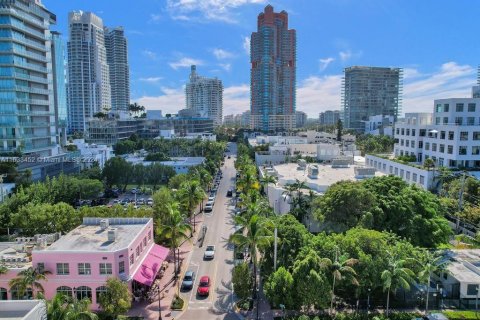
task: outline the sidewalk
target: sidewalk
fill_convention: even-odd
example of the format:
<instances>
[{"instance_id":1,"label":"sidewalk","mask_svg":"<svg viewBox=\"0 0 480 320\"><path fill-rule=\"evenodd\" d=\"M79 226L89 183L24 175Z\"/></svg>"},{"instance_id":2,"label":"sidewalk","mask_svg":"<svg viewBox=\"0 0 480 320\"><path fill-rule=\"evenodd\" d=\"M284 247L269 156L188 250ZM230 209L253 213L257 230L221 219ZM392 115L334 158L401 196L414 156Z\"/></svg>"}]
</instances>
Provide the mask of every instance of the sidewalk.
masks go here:
<instances>
[{"instance_id":1,"label":"sidewalk","mask_svg":"<svg viewBox=\"0 0 480 320\"><path fill-rule=\"evenodd\" d=\"M196 230L192 238L183 242L179 248L180 256L180 269L179 278L175 281L174 276L173 255L172 251L166 259L169 263L163 277L158 281L160 286L162 298L161 301L162 320L172 320L178 317L184 311L175 311L169 310L174 297L178 291L178 287L181 281L181 277L188 266L184 261L188 258L188 256L192 251L193 247L196 243L204 219L202 214L196 214ZM146 301L140 302L133 302L132 307L127 314L129 316L140 316L150 320L155 320L159 319L159 307L158 294L156 298L152 303Z\"/></svg>"}]
</instances>

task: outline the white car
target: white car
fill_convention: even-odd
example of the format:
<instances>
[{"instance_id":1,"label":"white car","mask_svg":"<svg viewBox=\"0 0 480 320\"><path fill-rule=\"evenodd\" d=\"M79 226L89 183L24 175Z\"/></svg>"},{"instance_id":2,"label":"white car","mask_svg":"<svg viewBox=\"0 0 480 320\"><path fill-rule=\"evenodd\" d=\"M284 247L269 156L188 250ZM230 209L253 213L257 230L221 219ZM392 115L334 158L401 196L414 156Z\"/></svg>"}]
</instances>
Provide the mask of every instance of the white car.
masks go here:
<instances>
[{"instance_id":1,"label":"white car","mask_svg":"<svg viewBox=\"0 0 480 320\"><path fill-rule=\"evenodd\" d=\"M152 198L148 198L147 202L146 203L147 205L152 206L153 204L153 199Z\"/></svg>"},{"instance_id":2,"label":"white car","mask_svg":"<svg viewBox=\"0 0 480 320\"><path fill-rule=\"evenodd\" d=\"M213 245L208 245L206 248L204 255L204 259L214 259L215 251L215 246Z\"/></svg>"},{"instance_id":3,"label":"white car","mask_svg":"<svg viewBox=\"0 0 480 320\"><path fill-rule=\"evenodd\" d=\"M215 196L211 196L208 198L208 202L214 202L215 200Z\"/></svg>"},{"instance_id":4,"label":"white car","mask_svg":"<svg viewBox=\"0 0 480 320\"><path fill-rule=\"evenodd\" d=\"M210 202L207 202L204 208L204 211L207 212L211 212L213 209L214 202L208 201Z\"/></svg>"}]
</instances>

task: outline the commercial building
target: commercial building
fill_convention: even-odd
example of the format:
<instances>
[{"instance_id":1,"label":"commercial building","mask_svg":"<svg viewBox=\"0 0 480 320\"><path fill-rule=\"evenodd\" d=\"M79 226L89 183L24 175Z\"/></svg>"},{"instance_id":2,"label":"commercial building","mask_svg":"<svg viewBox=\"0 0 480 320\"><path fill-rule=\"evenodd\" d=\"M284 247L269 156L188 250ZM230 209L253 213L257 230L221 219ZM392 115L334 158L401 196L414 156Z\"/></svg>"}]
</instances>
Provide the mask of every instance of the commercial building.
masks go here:
<instances>
[{"instance_id":1,"label":"commercial building","mask_svg":"<svg viewBox=\"0 0 480 320\"><path fill-rule=\"evenodd\" d=\"M50 26L56 23L56 16L45 8L39 1L29 0L25 1L15 0L0 0L0 97L0 152L19 152L29 154L35 153L40 156L53 156L59 154L59 149L56 144L58 135L55 111L54 91L56 89L52 80L52 69L56 71L52 57L52 40Z\"/></svg>"},{"instance_id":2,"label":"commercial building","mask_svg":"<svg viewBox=\"0 0 480 320\"><path fill-rule=\"evenodd\" d=\"M185 89L186 99L186 108L195 112L201 117L212 119L216 127L222 124L223 116L223 88L222 81L216 78L208 78L200 76L196 72L196 66L192 64L191 69L190 80Z\"/></svg>"},{"instance_id":3,"label":"commercial building","mask_svg":"<svg viewBox=\"0 0 480 320\"><path fill-rule=\"evenodd\" d=\"M307 115L305 112L301 111L297 111L295 112L296 118L296 126L297 128L301 128L305 126L307 121Z\"/></svg>"},{"instance_id":4,"label":"commercial building","mask_svg":"<svg viewBox=\"0 0 480 320\"><path fill-rule=\"evenodd\" d=\"M91 12L76 11L69 13L69 40L67 44L68 52L68 78L67 91L69 130L70 133L87 131L87 121L100 111L108 111L111 107L111 96L110 73L105 45L105 38L103 20Z\"/></svg>"},{"instance_id":5,"label":"commercial building","mask_svg":"<svg viewBox=\"0 0 480 320\"><path fill-rule=\"evenodd\" d=\"M327 110L325 111L320 113L319 116L319 124L322 125L336 125L339 119L340 119L341 113L339 110Z\"/></svg>"},{"instance_id":6,"label":"commercial building","mask_svg":"<svg viewBox=\"0 0 480 320\"><path fill-rule=\"evenodd\" d=\"M228 126L234 126L236 125L235 121L235 117L232 113L232 115L225 115L223 121L223 125Z\"/></svg>"},{"instance_id":7,"label":"commercial building","mask_svg":"<svg viewBox=\"0 0 480 320\"><path fill-rule=\"evenodd\" d=\"M58 145L65 146L67 139L67 122L68 118L67 113L67 100L66 96L67 92L66 87L65 58L65 49L63 39L60 33L52 30L51 35L52 67L53 73L54 99L55 121L57 138L56 142Z\"/></svg>"},{"instance_id":8,"label":"commercial building","mask_svg":"<svg viewBox=\"0 0 480 320\"><path fill-rule=\"evenodd\" d=\"M241 120L240 124L242 128L250 128L251 112L249 109L241 114Z\"/></svg>"},{"instance_id":9,"label":"commercial building","mask_svg":"<svg viewBox=\"0 0 480 320\"><path fill-rule=\"evenodd\" d=\"M153 222L151 218L83 218L83 224L56 240L50 241L48 236L38 236L34 238L20 238L8 247L0 248L1 259L8 269L7 273L0 278L0 293L2 297L11 300L32 297L32 292L26 292L26 297L20 297L15 289L9 287L9 280L17 276L20 271L33 267L49 271L48 281L41 281L46 299L52 299L56 293L62 293L68 296L74 296L78 299L88 298L92 303L92 309L98 309L98 303L99 295L105 291L106 280L111 277L115 277L128 283L130 289L140 283L147 286L151 286L169 253L168 249L155 244L153 240Z\"/></svg>"},{"instance_id":10,"label":"commercial building","mask_svg":"<svg viewBox=\"0 0 480 320\"><path fill-rule=\"evenodd\" d=\"M129 156L124 159L128 162L134 165L139 164L146 166L152 165L152 164L156 163L173 168L177 174L187 173L190 168L203 164L205 161L205 157L173 157L168 161L145 161L143 157L133 156Z\"/></svg>"},{"instance_id":11,"label":"commercial building","mask_svg":"<svg viewBox=\"0 0 480 320\"><path fill-rule=\"evenodd\" d=\"M85 138L88 143L111 145L115 145L118 141L127 139L138 132L141 121L133 118L117 119L106 119L92 118L86 122L86 133Z\"/></svg>"},{"instance_id":12,"label":"commercial building","mask_svg":"<svg viewBox=\"0 0 480 320\"><path fill-rule=\"evenodd\" d=\"M348 129L353 129L360 133L364 133L365 125L364 121L368 121L370 116L378 115L393 116L396 121L401 111L402 79L403 71L399 68L371 67L363 66L353 66L344 69L345 74L342 85L342 98L344 127Z\"/></svg>"},{"instance_id":13,"label":"commercial building","mask_svg":"<svg viewBox=\"0 0 480 320\"><path fill-rule=\"evenodd\" d=\"M107 61L109 68L109 72L111 92L111 111L127 111L130 103L130 80L128 58L128 51L127 40L125 36L123 27L117 27L115 28L105 28L105 42Z\"/></svg>"},{"instance_id":14,"label":"commercial building","mask_svg":"<svg viewBox=\"0 0 480 320\"><path fill-rule=\"evenodd\" d=\"M393 137L393 133L394 117L392 116L375 115L369 117L368 121L365 122L365 129L364 133L374 135L384 135Z\"/></svg>"},{"instance_id":15,"label":"commercial building","mask_svg":"<svg viewBox=\"0 0 480 320\"><path fill-rule=\"evenodd\" d=\"M258 14L257 31L252 33L251 38L250 58L251 62L251 120L250 125L252 129L265 132L280 131L287 131L295 127L296 85L296 31L288 28L288 15L286 11L275 13L272 5L267 5L262 13Z\"/></svg>"},{"instance_id":16,"label":"commercial building","mask_svg":"<svg viewBox=\"0 0 480 320\"><path fill-rule=\"evenodd\" d=\"M81 158L85 160L82 163L82 169L90 167L96 163L101 168L103 168L105 164L110 158L114 156L113 148L111 146L105 145L89 144L85 142L85 139L74 139L72 144L76 146Z\"/></svg>"}]
</instances>

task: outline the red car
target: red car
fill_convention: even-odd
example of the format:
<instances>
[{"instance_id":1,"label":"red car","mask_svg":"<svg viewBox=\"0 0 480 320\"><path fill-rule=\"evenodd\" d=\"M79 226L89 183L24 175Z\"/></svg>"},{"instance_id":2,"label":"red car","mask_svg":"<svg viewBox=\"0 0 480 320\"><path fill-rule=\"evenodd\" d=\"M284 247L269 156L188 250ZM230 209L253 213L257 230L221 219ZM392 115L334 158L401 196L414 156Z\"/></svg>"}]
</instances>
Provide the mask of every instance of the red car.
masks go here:
<instances>
[{"instance_id":1,"label":"red car","mask_svg":"<svg viewBox=\"0 0 480 320\"><path fill-rule=\"evenodd\" d=\"M202 276L200 279L199 286L197 292L198 295L201 296L208 296L209 294L210 280L209 276Z\"/></svg>"}]
</instances>

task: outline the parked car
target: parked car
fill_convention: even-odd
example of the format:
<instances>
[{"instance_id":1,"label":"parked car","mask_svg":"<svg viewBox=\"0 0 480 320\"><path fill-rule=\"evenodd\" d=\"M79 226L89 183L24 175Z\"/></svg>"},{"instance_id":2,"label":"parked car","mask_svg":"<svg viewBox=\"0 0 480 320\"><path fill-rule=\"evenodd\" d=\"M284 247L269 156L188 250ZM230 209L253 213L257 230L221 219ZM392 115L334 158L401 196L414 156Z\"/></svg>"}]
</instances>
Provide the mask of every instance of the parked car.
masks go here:
<instances>
[{"instance_id":1,"label":"parked car","mask_svg":"<svg viewBox=\"0 0 480 320\"><path fill-rule=\"evenodd\" d=\"M200 296L208 296L209 294L210 280L209 276L202 276L200 279L199 286L197 290L197 294Z\"/></svg>"},{"instance_id":2,"label":"parked car","mask_svg":"<svg viewBox=\"0 0 480 320\"><path fill-rule=\"evenodd\" d=\"M195 274L194 272L189 270L189 271L186 272L183 279L181 288L184 290L189 290L193 288L193 286L195 278Z\"/></svg>"},{"instance_id":3,"label":"parked car","mask_svg":"<svg viewBox=\"0 0 480 320\"><path fill-rule=\"evenodd\" d=\"M204 259L210 259L208 260L214 259L215 253L215 246L213 245L208 245L204 253Z\"/></svg>"},{"instance_id":4,"label":"parked car","mask_svg":"<svg viewBox=\"0 0 480 320\"><path fill-rule=\"evenodd\" d=\"M153 204L153 199L152 198L148 198L146 204L150 206L154 205Z\"/></svg>"},{"instance_id":5,"label":"parked car","mask_svg":"<svg viewBox=\"0 0 480 320\"><path fill-rule=\"evenodd\" d=\"M229 154L228 159L231 159L231 156Z\"/></svg>"},{"instance_id":6,"label":"parked car","mask_svg":"<svg viewBox=\"0 0 480 320\"><path fill-rule=\"evenodd\" d=\"M229 189L227 192L227 197L232 197L233 196L233 192L232 189Z\"/></svg>"},{"instance_id":7,"label":"parked car","mask_svg":"<svg viewBox=\"0 0 480 320\"><path fill-rule=\"evenodd\" d=\"M208 198L208 202L214 202L215 200L215 196L213 196L215 195L211 196Z\"/></svg>"},{"instance_id":8,"label":"parked car","mask_svg":"<svg viewBox=\"0 0 480 320\"><path fill-rule=\"evenodd\" d=\"M136 194L137 193L137 189L136 188L132 188L131 190L131 194Z\"/></svg>"},{"instance_id":9,"label":"parked car","mask_svg":"<svg viewBox=\"0 0 480 320\"><path fill-rule=\"evenodd\" d=\"M207 202L204 208L204 212L211 212L213 209L214 202L209 202L211 201Z\"/></svg>"}]
</instances>

